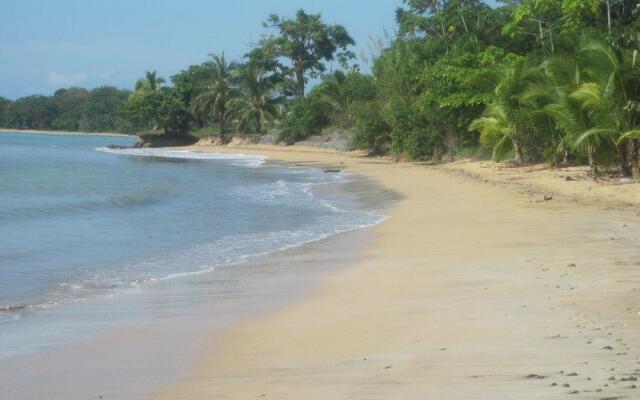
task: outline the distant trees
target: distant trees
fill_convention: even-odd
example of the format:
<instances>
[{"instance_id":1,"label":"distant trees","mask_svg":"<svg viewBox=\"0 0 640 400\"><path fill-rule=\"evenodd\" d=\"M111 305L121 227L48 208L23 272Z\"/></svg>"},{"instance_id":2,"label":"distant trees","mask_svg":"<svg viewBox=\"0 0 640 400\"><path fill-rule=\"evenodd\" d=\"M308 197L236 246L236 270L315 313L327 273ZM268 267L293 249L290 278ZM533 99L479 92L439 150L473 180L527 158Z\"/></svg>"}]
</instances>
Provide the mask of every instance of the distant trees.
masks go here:
<instances>
[{"instance_id":1,"label":"distant trees","mask_svg":"<svg viewBox=\"0 0 640 400\"><path fill-rule=\"evenodd\" d=\"M137 90L130 95L127 101L122 104L119 110L120 114L125 118L138 130L151 130L156 133L162 127L162 133L177 135L182 135L187 133L192 117L180 96L179 92L174 88L160 87L164 79L157 76L156 71L146 73L145 78L140 79L136 85Z\"/></svg>"},{"instance_id":2,"label":"distant trees","mask_svg":"<svg viewBox=\"0 0 640 400\"><path fill-rule=\"evenodd\" d=\"M132 132L134 127L125 120L120 113L119 109L129 97L130 92L125 90L121 90L111 86L104 86L89 91L85 101L81 108L82 111L78 127L80 131L97 132L111 131L116 132Z\"/></svg>"},{"instance_id":3,"label":"distant trees","mask_svg":"<svg viewBox=\"0 0 640 400\"><path fill-rule=\"evenodd\" d=\"M6 115L6 111L8 107L11 103L11 101L5 98L0 96L0 127L7 126L6 121L5 123Z\"/></svg>"},{"instance_id":4,"label":"distant trees","mask_svg":"<svg viewBox=\"0 0 640 400\"><path fill-rule=\"evenodd\" d=\"M132 127L119 113L119 107L128 99L130 92L106 86L90 90L75 87L57 90L53 96L30 96L11 101L0 98L0 127L19 129L33 129L94 132L131 132Z\"/></svg>"},{"instance_id":5,"label":"distant trees","mask_svg":"<svg viewBox=\"0 0 640 400\"><path fill-rule=\"evenodd\" d=\"M150 92L155 92L161 89L162 85L166 82L164 78L158 76L157 71L146 71L145 77L138 80L135 85L135 92L143 91Z\"/></svg>"},{"instance_id":6,"label":"distant trees","mask_svg":"<svg viewBox=\"0 0 640 400\"><path fill-rule=\"evenodd\" d=\"M257 46L247 53L241 62L227 60L224 54L216 55L199 65L193 65L171 77L172 87L161 87L162 80L155 71L150 71L136 83L136 91L122 108L123 114L133 126L155 130L161 127L159 109L163 96L170 96L175 107L187 109L187 121L200 128L216 123L220 134L233 130L242 132L263 133L270 126L281 124L294 130L302 127L303 131L294 137L302 137L318 131L318 124L331 123L352 125L354 116L349 91L358 89L341 86L346 82L351 82L351 75L335 74L331 79L340 81L330 85L328 80L325 89L315 95L322 107L316 111L311 111L317 118L302 117L306 122L300 123L299 114L309 111L314 107L305 100L305 86L308 79L318 77L327 70L327 63L335 62L343 67L355 56L348 48L355 43L343 26L324 24L320 14L310 15L301 10L291 19L271 14L264 26L276 31L262 37ZM312 131L303 129L313 125ZM169 104L166 97L163 104Z\"/></svg>"}]
</instances>

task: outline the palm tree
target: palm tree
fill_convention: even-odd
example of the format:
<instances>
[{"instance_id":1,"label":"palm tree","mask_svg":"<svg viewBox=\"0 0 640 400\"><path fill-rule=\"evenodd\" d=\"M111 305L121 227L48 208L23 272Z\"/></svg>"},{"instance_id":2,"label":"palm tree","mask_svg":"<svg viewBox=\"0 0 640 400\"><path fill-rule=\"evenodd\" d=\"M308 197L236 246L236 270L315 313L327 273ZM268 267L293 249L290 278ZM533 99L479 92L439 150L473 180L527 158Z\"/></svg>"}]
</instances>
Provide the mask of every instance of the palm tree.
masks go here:
<instances>
[{"instance_id":1,"label":"palm tree","mask_svg":"<svg viewBox=\"0 0 640 400\"><path fill-rule=\"evenodd\" d=\"M242 68L238 69L234 75L240 87L241 96L230 100L228 104L229 111L229 115L238 119L240 129L248 129L251 123L255 123L256 132L261 134L264 122L274 120L278 112L277 106L279 99L274 96L275 86L273 76L268 76L258 68L247 65Z\"/></svg>"},{"instance_id":2,"label":"palm tree","mask_svg":"<svg viewBox=\"0 0 640 400\"><path fill-rule=\"evenodd\" d=\"M585 72L588 77L587 81L582 84L569 96L581 104L593 123L593 127L585 130L576 140L575 145L579 146L588 141L603 141L615 146L619 171L626 176L638 176L638 138L640 138L640 69L637 51L631 51L622 49L618 50L599 40L584 37L580 52L589 62L589 67Z\"/></svg>"},{"instance_id":3,"label":"palm tree","mask_svg":"<svg viewBox=\"0 0 640 400\"><path fill-rule=\"evenodd\" d=\"M319 88L323 100L329 104L333 110L331 118L332 122L339 125L349 125L352 123L351 112L352 99L345 93L344 86L346 79L346 75L341 71L337 71L326 77Z\"/></svg>"},{"instance_id":4,"label":"palm tree","mask_svg":"<svg viewBox=\"0 0 640 400\"><path fill-rule=\"evenodd\" d=\"M581 134L594 126L588 114L579 102L570 95L584 83L585 78L583 62L576 57L560 57L556 56L545 61L542 66L547 72L548 82L547 80L549 102L541 111L552 118L555 122L557 128L564 133L557 144L555 151L557 155L562 154L566 162L568 152L572 149L585 155L594 174L598 175L598 163L606 158L608 146L596 137L592 137L576 143Z\"/></svg>"},{"instance_id":5,"label":"palm tree","mask_svg":"<svg viewBox=\"0 0 640 400\"><path fill-rule=\"evenodd\" d=\"M201 89L201 93L195 97L192 106L192 111L196 114L205 117L211 115L219 122L220 133L225 133L227 118L227 105L231 99L237 95L237 91L234 87L232 81L234 71L238 68L234 62L227 62L224 53L221 55L210 55L211 59L203 65L211 69L211 79L207 85Z\"/></svg>"},{"instance_id":6,"label":"palm tree","mask_svg":"<svg viewBox=\"0 0 640 400\"><path fill-rule=\"evenodd\" d=\"M481 135L480 139L482 143L493 146L493 159L497 161L504 159L509 152L513 151L516 163L521 163L525 161L525 156L523 150L523 143L535 133L535 122L532 116L532 106L525 96L530 85L540 79L540 67L532 66L530 62L524 59L520 59L512 64L508 65L495 76L497 82L494 92L494 99L486 108L481 117L473 121L469 127L470 131L479 130Z\"/></svg>"},{"instance_id":7,"label":"palm tree","mask_svg":"<svg viewBox=\"0 0 640 400\"><path fill-rule=\"evenodd\" d=\"M145 77L138 80L135 85L135 91L138 92L142 91L151 92L155 92L161 89L162 84L166 82L164 78L157 76L157 71L146 71Z\"/></svg>"}]
</instances>

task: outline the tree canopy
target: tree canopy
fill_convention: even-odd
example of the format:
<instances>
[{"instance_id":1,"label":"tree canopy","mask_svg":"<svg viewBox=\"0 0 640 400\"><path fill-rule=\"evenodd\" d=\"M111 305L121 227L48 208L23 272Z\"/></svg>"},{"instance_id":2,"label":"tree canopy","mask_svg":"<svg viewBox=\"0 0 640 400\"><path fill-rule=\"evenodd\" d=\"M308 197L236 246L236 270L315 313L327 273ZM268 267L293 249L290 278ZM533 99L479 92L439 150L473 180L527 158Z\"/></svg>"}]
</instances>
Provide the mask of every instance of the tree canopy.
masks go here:
<instances>
[{"instance_id":1,"label":"tree canopy","mask_svg":"<svg viewBox=\"0 0 640 400\"><path fill-rule=\"evenodd\" d=\"M308 78L314 78L326 71L326 63L334 61L344 67L350 59L355 57L354 53L348 49L356 43L344 27L340 25L329 25L323 22L320 14L308 14L303 10L299 10L294 18L290 19L272 14L263 25L276 30L275 34L264 36L261 41L261 47L272 50L276 56L284 58L288 60L296 82L296 88L295 92L298 97L303 97L305 93L305 85Z\"/></svg>"}]
</instances>

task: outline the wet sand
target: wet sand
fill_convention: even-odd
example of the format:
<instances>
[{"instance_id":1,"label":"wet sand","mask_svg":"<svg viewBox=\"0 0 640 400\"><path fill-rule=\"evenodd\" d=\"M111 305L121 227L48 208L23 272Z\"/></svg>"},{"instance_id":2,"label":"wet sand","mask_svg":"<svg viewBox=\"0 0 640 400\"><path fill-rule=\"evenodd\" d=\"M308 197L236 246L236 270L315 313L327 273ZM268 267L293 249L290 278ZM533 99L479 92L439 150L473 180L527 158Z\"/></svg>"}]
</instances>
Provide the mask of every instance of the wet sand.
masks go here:
<instances>
[{"instance_id":1,"label":"wet sand","mask_svg":"<svg viewBox=\"0 0 640 400\"><path fill-rule=\"evenodd\" d=\"M161 387L149 397L156 399L228 399L267 398L290 399L558 399L562 398L591 399L639 398L640 371L640 201L631 189L631 201L624 204L607 194L578 205L567 195L545 202L537 191L525 192L518 185L498 179L498 185L461 171L410 164L393 164L385 160L340 154L326 150L264 146L228 148L200 146L191 150L267 155L271 159L304 164L332 165L367 176L404 195L385 222L372 229L375 239L351 267L337 272L301 300L209 333L199 351L200 359L190 367L181 381Z\"/></svg>"}]
</instances>

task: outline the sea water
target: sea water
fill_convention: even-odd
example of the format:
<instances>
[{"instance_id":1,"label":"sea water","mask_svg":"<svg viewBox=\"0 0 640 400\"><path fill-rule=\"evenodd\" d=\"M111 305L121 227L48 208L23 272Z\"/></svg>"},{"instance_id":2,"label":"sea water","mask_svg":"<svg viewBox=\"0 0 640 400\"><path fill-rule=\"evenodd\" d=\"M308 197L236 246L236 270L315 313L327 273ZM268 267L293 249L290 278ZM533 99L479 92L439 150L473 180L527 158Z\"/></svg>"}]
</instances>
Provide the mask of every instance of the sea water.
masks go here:
<instances>
[{"instance_id":1,"label":"sea water","mask_svg":"<svg viewBox=\"0 0 640 400\"><path fill-rule=\"evenodd\" d=\"M257 156L218 154L156 149L114 149L111 145L132 146L134 138L81 135L47 135L16 133L0 133L0 358L53 349L70 341L93 337L110 328L175 314L210 295L224 294L224 287L179 287L185 276L193 283L199 274L211 274L221 266L241 268L246 260L378 223L384 213L344 188L353 177L343 172L328 172L321 169L272 164ZM164 300L171 306L144 303L145 293L161 285L173 285L173 293L179 292L180 296ZM129 298L127 307L106 299ZM121 308L117 313L110 310L114 303Z\"/></svg>"}]
</instances>

